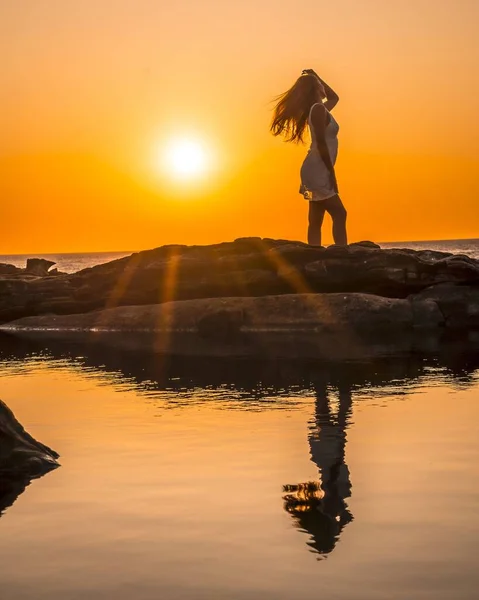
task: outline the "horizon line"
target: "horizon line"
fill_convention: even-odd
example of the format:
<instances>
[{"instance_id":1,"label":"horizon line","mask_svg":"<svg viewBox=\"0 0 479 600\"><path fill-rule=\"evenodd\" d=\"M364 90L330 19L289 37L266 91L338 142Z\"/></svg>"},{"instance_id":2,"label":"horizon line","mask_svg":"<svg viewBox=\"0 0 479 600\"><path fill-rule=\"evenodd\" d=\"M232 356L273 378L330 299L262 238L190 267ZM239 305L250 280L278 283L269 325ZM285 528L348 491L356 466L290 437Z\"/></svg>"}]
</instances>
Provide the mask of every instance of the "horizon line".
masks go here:
<instances>
[{"instance_id":1,"label":"horizon line","mask_svg":"<svg viewBox=\"0 0 479 600\"><path fill-rule=\"evenodd\" d=\"M164 246L180 245L193 246L204 246L215 245L219 243L226 243L236 241L234 240L226 240L222 242L213 242L209 244L194 244L172 243L164 244L148 248L124 250L95 250L66 252L58 251L35 251L16 253L0 252L0 256L27 256L33 254L42 254L51 256L60 255L101 254L130 254L150 250ZM395 243L402 244L427 243L430 242L451 242L455 241L460 242L474 241L479 240L479 237L475 238L440 238L416 240L392 240L376 242L378 245ZM256 238L260 236L242 236L238 239ZM367 240L359 240L351 243L356 243ZM302 241L292 239L291 242ZM284 239L282 238L268 238L271 239Z\"/></svg>"}]
</instances>

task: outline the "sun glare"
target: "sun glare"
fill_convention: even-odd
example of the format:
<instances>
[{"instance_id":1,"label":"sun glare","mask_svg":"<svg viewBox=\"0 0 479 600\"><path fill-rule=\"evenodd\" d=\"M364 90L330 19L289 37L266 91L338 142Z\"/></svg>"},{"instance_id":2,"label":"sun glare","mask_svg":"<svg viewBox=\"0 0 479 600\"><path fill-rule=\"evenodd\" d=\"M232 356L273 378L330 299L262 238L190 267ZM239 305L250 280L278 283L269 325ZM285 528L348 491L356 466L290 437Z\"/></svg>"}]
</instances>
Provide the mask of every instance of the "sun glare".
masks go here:
<instances>
[{"instance_id":1,"label":"sun glare","mask_svg":"<svg viewBox=\"0 0 479 600\"><path fill-rule=\"evenodd\" d=\"M167 144L164 151L164 162L168 173L179 179L187 179L198 178L207 172L210 166L208 152L202 143L197 140L189 139L174 139Z\"/></svg>"}]
</instances>

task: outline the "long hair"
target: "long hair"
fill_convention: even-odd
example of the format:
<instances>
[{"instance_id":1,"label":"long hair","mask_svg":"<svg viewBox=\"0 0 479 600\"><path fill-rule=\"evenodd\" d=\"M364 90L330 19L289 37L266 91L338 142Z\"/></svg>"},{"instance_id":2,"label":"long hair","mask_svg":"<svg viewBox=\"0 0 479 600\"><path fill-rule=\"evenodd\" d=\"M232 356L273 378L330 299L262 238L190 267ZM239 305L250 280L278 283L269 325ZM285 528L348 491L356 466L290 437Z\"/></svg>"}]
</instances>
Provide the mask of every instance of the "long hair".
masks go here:
<instances>
[{"instance_id":1,"label":"long hair","mask_svg":"<svg viewBox=\"0 0 479 600\"><path fill-rule=\"evenodd\" d=\"M286 141L300 143L304 142L303 136L306 127L309 114L312 105L318 101L318 81L316 76L307 74L309 75L301 75L290 89L275 98L276 104L270 129L271 133L275 136L284 135Z\"/></svg>"}]
</instances>

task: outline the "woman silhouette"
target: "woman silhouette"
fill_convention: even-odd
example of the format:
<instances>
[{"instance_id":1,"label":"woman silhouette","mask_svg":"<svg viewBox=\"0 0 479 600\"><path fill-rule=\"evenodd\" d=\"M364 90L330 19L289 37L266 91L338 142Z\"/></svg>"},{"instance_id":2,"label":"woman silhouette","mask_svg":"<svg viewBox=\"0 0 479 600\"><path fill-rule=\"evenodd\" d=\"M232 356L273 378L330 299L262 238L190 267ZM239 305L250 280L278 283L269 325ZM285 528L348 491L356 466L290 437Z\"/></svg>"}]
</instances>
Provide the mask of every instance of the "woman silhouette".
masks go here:
<instances>
[{"instance_id":1,"label":"woman silhouette","mask_svg":"<svg viewBox=\"0 0 479 600\"><path fill-rule=\"evenodd\" d=\"M286 141L302 143L305 130L308 124L311 136L311 146L301 168L301 181L300 192L309 202L308 244L321 246L321 228L326 210L331 215L333 223L333 238L336 245L347 245L346 220L347 213L339 196L334 167L338 150L338 141L337 137L339 126L330 112L338 102L339 97L312 69L306 69L290 89L278 97L270 129L274 136L285 135Z\"/></svg>"}]
</instances>

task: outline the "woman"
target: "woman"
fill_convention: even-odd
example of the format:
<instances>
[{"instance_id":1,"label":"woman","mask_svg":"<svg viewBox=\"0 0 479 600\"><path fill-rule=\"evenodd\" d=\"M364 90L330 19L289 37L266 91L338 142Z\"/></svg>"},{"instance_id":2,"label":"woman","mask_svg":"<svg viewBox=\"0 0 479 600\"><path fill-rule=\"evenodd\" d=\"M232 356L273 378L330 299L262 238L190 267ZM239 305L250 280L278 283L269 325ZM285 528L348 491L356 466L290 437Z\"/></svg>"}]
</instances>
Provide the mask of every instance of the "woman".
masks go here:
<instances>
[{"instance_id":1,"label":"woman","mask_svg":"<svg viewBox=\"0 0 479 600\"><path fill-rule=\"evenodd\" d=\"M339 96L311 69L306 69L288 91L278 96L270 131L276 136L283 134L288 142L302 142L305 130L308 124L311 136L311 146L301 168L301 186L299 191L309 202L308 244L321 246L321 229L325 212L331 215L333 223L333 238L336 245L347 245L346 220L347 213L339 196L334 167L338 149L337 137L339 126L330 112L338 102Z\"/></svg>"}]
</instances>

